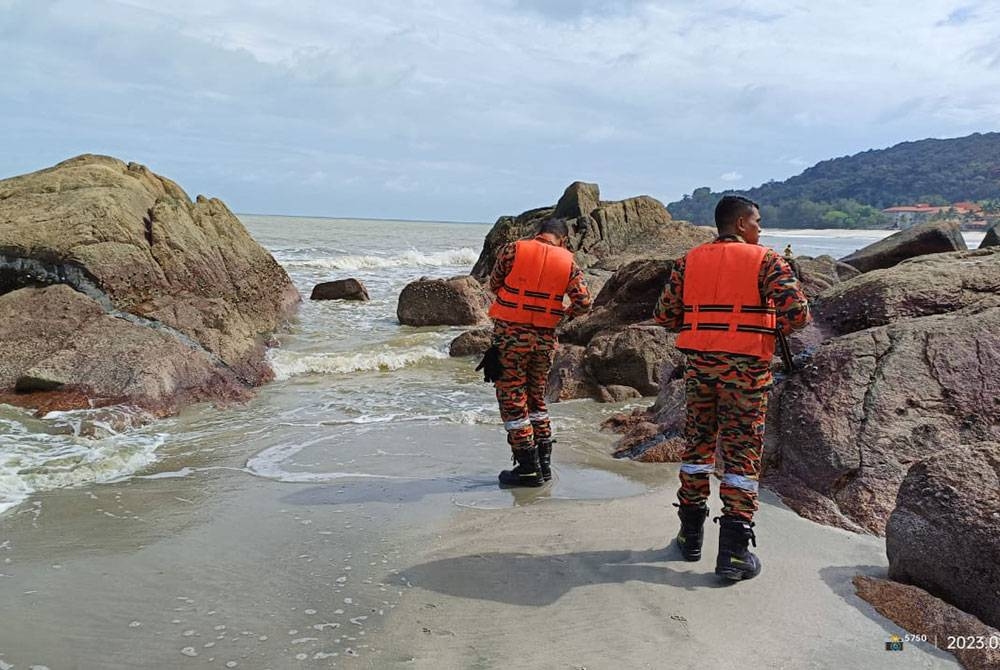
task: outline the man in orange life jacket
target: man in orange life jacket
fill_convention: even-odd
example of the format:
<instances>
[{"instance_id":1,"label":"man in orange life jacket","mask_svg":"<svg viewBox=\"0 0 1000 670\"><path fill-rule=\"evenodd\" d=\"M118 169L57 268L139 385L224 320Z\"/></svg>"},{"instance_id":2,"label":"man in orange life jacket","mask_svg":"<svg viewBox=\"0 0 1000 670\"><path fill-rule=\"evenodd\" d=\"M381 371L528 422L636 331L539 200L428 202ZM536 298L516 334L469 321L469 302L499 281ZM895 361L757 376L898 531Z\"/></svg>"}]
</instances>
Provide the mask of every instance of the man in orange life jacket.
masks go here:
<instances>
[{"instance_id":1,"label":"man in orange life jacket","mask_svg":"<svg viewBox=\"0 0 1000 670\"><path fill-rule=\"evenodd\" d=\"M487 378L494 381L501 415L516 467L500 472L500 485L539 487L551 478L552 435L545 399L546 384L557 346L555 328L564 319L569 320L590 310L591 299L580 270L567 247L569 231L565 220L550 218L541 223L536 237L508 244L500 251L490 277L489 286L496 297L489 311L494 323L492 354L500 369L487 372ZM569 297L570 304L564 308L563 297Z\"/></svg>"},{"instance_id":2,"label":"man in orange life jacket","mask_svg":"<svg viewBox=\"0 0 1000 670\"><path fill-rule=\"evenodd\" d=\"M717 445L724 461L724 474L720 487L724 515L715 519L720 522L720 538L715 573L733 581L755 577L762 567L758 557L748 550L749 542L757 543L753 530L769 387L773 382L770 369L778 329L786 334L805 326L809 319L808 303L787 261L774 251L759 245L760 215L757 203L739 196L724 196L716 206L715 219L719 236L716 241L694 248L675 264L654 312L654 319L671 330L680 332L675 345L688 355L684 374L686 399L685 449L680 470L679 509L681 528L676 540L686 560L700 560L704 521L708 515L709 475L714 471Z\"/></svg>"}]
</instances>

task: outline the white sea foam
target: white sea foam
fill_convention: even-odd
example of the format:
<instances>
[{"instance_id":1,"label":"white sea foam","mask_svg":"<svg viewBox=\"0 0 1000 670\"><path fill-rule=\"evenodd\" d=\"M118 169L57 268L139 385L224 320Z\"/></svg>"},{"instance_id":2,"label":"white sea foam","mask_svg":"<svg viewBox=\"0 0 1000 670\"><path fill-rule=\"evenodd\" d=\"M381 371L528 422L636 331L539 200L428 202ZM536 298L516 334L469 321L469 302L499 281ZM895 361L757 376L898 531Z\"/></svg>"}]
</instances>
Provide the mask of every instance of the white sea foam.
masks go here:
<instances>
[{"instance_id":1,"label":"white sea foam","mask_svg":"<svg viewBox=\"0 0 1000 670\"><path fill-rule=\"evenodd\" d=\"M336 435L328 435L295 444L282 444L273 446L262 451L249 459L245 468L248 473L264 478L291 483L320 483L349 478L384 479L407 479L403 477L365 473L331 472L292 472L285 469L284 464L304 449L326 441L341 439Z\"/></svg>"},{"instance_id":2,"label":"white sea foam","mask_svg":"<svg viewBox=\"0 0 1000 670\"><path fill-rule=\"evenodd\" d=\"M386 349L374 352L305 354L281 349L272 349L269 353L269 359L277 379L281 380L308 374L343 374L370 371L388 371L397 370L427 360L448 358L447 352L428 346L422 346L399 350Z\"/></svg>"},{"instance_id":3,"label":"white sea foam","mask_svg":"<svg viewBox=\"0 0 1000 670\"><path fill-rule=\"evenodd\" d=\"M397 267L429 267L472 266L478 258L480 252L469 247L427 253L412 249L393 255L382 256L374 255L356 255L348 254L326 258L292 259L284 261L284 265L290 268L314 268L348 270L375 269Z\"/></svg>"},{"instance_id":4,"label":"white sea foam","mask_svg":"<svg viewBox=\"0 0 1000 670\"><path fill-rule=\"evenodd\" d=\"M130 417L127 408L83 410L71 412L53 412L43 421L32 417L0 419L0 513L17 505L34 492L118 480L131 475L155 461L157 449L167 440L165 434L129 430L130 426L145 421L143 417ZM118 432L122 427L129 432Z\"/></svg>"}]
</instances>

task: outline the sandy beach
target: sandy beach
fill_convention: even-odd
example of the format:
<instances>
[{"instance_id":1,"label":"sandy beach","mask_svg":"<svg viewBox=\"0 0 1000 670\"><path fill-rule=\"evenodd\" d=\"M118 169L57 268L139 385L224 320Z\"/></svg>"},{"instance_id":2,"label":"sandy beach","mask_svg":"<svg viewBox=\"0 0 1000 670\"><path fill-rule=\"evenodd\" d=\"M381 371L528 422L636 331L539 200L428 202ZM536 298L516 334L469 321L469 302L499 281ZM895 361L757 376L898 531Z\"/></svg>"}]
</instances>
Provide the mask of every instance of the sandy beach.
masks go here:
<instances>
[{"instance_id":1,"label":"sandy beach","mask_svg":"<svg viewBox=\"0 0 1000 670\"><path fill-rule=\"evenodd\" d=\"M465 512L441 528L428 557L400 572L411 586L386 622L386 631L370 667L389 668L696 668L797 669L808 668L959 668L955 659L927 644L906 644L902 652L885 651L888 636L905 633L856 596L850 579L858 574L885 576L884 540L824 527L801 519L765 491L757 531L764 570L756 580L730 585L712 575L717 533L708 533L703 561L687 564L667 541L676 529L671 504L675 489L669 485L646 495L603 502L543 500L510 510Z\"/></svg>"}]
</instances>

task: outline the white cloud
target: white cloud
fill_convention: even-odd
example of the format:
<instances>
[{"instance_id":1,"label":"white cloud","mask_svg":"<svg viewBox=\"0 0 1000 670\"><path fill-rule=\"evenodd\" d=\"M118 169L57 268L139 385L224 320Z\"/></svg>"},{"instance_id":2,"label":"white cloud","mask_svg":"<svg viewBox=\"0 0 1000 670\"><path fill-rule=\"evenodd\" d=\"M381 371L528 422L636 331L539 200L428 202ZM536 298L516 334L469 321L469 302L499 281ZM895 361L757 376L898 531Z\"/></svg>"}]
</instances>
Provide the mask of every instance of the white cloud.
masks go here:
<instances>
[{"instance_id":1,"label":"white cloud","mask_svg":"<svg viewBox=\"0 0 1000 670\"><path fill-rule=\"evenodd\" d=\"M42 2L0 0L0 53L7 75L0 97L0 118L10 138L0 159L0 175L37 168L79 151L103 151L150 163L196 191L221 195L236 209L486 220L555 200L567 182L582 175L601 183L605 198L646 192L667 201L717 179L757 183L786 177L805 166L788 157L826 158L912 139L1000 129L1000 4L917 0L903 8L896 2L790 4L782 0L680 2L495 0L388 0L384 2L292 0L282 4L236 0L66 0ZM249 188L234 174L270 174L275 180ZM304 185L315 174L324 174L327 191ZM744 175L726 171L737 162Z\"/></svg>"},{"instance_id":2,"label":"white cloud","mask_svg":"<svg viewBox=\"0 0 1000 670\"><path fill-rule=\"evenodd\" d=\"M732 182L741 180L744 176L742 174L736 171L731 171L720 175L719 179L726 182Z\"/></svg>"}]
</instances>

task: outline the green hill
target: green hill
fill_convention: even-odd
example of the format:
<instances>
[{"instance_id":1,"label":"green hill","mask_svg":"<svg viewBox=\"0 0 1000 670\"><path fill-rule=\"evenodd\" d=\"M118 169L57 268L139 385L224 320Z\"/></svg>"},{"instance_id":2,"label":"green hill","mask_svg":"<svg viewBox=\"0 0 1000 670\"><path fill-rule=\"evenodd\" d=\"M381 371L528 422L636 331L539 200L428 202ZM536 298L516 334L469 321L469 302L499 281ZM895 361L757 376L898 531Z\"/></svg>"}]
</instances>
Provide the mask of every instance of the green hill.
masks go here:
<instances>
[{"instance_id":1,"label":"green hill","mask_svg":"<svg viewBox=\"0 0 1000 670\"><path fill-rule=\"evenodd\" d=\"M902 143L884 150L870 150L853 155L824 161L783 182L770 182L745 191L712 192L708 187L699 188L679 201L668 204L672 217L712 226L714 206L722 194L737 193L746 196L761 204L761 213L766 226L784 228L841 228L888 227L889 223L880 210L887 207L924 202L938 205L961 201L1000 201L1000 133L978 133L964 137L951 139L929 139Z\"/></svg>"}]
</instances>

